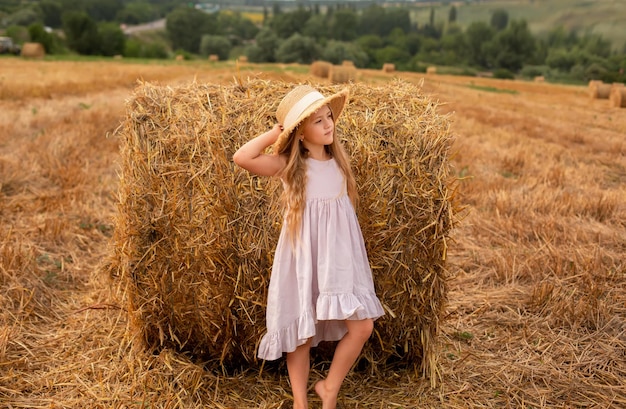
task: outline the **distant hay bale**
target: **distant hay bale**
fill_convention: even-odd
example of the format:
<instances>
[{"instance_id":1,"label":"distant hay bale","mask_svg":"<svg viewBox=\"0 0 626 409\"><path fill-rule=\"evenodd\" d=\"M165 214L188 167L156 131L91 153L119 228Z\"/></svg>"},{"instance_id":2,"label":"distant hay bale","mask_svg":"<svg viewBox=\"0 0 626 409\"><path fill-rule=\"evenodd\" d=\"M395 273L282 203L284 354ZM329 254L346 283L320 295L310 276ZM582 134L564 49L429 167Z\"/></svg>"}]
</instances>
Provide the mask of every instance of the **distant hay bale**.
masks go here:
<instances>
[{"instance_id":1,"label":"distant hay bale","mask_svg":"<svg viewBox=\"0 0 626 409\"><path fill-rule=\"evenodd\" d=\"M179 55L181 54L177 55L176 54L175 60L178 61L183 61L185 59L184 55Z\"/></svg>"},{"instance_id":2,"label":"distant hay bale","mask_svg":"<svg viewBox=\"0 0 626 409\"><path fill-rule=\"evenodd\" d=\"M609 100L610 98L610 106L617 108L626 108L626 87L621 83L617 84L613 84L611 88L610 95Z\"/></svg>"},{"instance_id":3,"label":"distant hay bale","mask_svg":"<svg viewBox=\"0 0 626 409\"><path fill-rule=\"evenodd\" d=\"M292 83L256 79L244 84L223 85L194 83L177 87L141 83L127 102L127 114L120 129L121 161L118 208L109 271L126 302L132 335L153 352L168 347L221 365L227 369L256 363L256 346L265 329L265 307L272 260L282 218L278 202L280 183L272 178L256 177L232 164L232 156L238 147L272 125L280 97L294 87ZM437 372L436 338L443 315L447 292L445 266L448 237L454 218L448 156L452 143L449 119L437 113L439 107L415 85L398 80L377 88L360 84L350 84L350 101L336 127L351 158L360 194L358 213L379 297L388 315L375 322L376 333L363 349L363 358L372 365L398 362L417 366L434 379ZM317 86L326 95L337 91L344 86Z\"/></svg>"},{"instance_id":4,"label":"distant hay bale","mask_svg":"<svg viewBox=\"0 0 626 409\"><path fill-rule=\"evenodd\" d=\"M123 55L117 54L112 57L117 60L123 59Z\"/></svg>"},{"instance_id":5,"label":"distant hay bale","mask_svg":"<svg viewBox=\"0 0 626 409\"><path fill-rule=\"evenodd\" d=\"M208 60L211 62L215 62L219 61L219 56L216 54L212 54L208 56Z\"/></svg>"},{"instance_id":6,"label":"distant hay bale","mask_svg":"<svg viewBox=\"0 0 626 409\"><path fill-rule=\"evenodd\" d=\"M437 72L437 67L435 66L428 66L426 72L428 74L436 74Z\"/></svg>"},{"instance_id":7,"label":"distant hay bale","mask_svg":"<svg viewBox=\"0 0 626 409\"><path fill-rule=\"evenodd\" d=\"M241 63L247 63L248 61L248 57L246 55L242 55L238 57L238 61Z\"/></svg>"},{"instance_id":8,"label":"distant hay bale","mask_svg":"<svg viewBox=\"0 0 626 409\"><path fill-rule=\"evenodd\" d=\"M28 42L23 44L21 51L21 56L25 58L41 58L45 57L45 49L41 43Z\"/></svg>"},{"instance_id":9,"label":"distant hay bale","mask_svg":"<svg viewBox=\"0 0 626 409\"><path fill-rule=\"evenodd\" d=\"M349 60L343 60L341 65L345 67L355 67L355 65L353 61Z\"/></svg>"},{"instance_id":10,"label":"distant hay bale","mask_svg":"<svg viewBox=\"0 0 626 409\"><path fill-rule=\"evenodd\" d=\"M396 68L395 69L395 64L391 63L384 63L382 67L382 71L386 73L391 73L395 72Z\"/></svg>"},{"instance_id":11,"label":"distant hay bale","mask_svg":"<svg viewBox=\"0 0 626 409\"><path fill-rule=\"evenodd\" d=\"M357 70L354 66L344 66L332 65L329 70L328 78L332 84L343 84L356 81Z\"/></svg>"},{"instance_id":12,"label":"distant hay bale","mask_svg":"<svg viewBox=\"0 0 626 409\"><path fill-rule=\"evenodd\" d=\"M326 61L318 60L312 63L310 67L310 74L316 77L327 79L329 77L329 73L332 66L332 63Z\"/></svg>"},{"instance_id":13,"label":"distant hay bale","mask_svg":"<svg viewBox=\"0 0 626 409\"><path fill-rule=\"evenodd\" d=\"M604 83L601 81L595 80L591 80L588 87L589 93L589 97L592 99L608 99L610 95L611 89L611 84Z\"/></svg>"},{"instance_id":14,"label":"distant hay bale","mask_svg":"<svg viewBox=\"0 0 626 409\"><path fill-rule=\"evenodd\" d=\"M535 76L534 78L534 82L538 82L541 83L545 82L545 77L543 76Z\"/></svg>"}]
</instances>

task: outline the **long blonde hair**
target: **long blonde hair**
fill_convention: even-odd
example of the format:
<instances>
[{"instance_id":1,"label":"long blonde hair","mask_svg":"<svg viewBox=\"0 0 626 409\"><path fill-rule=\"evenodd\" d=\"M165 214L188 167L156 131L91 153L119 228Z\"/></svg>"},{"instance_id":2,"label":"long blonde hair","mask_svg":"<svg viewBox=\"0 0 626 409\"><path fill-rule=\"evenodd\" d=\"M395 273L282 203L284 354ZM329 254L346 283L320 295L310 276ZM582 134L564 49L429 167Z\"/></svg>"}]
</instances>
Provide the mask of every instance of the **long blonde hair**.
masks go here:
<instances>
[{"instance_id":1,"label":"long blonde hair","mask_svg":"<svg viewBox=\"0 0 626 409\"><path fill-rule=\"evenodd\" d=\"M284 209L288 235L295 244L299 235L306 201L306 187L307 181L305 160L308 156L308 151L296 136L311 118L307 117L289 136L288 141L278 154L287 155L287 164L279 175L285 185L281 197L281 201ZM347 194L356 210L358 203L358 196L355 179L349 163L349 157L338 138L335 126L332 144L325 146L326 152L335 159L345 178L346 182Z\"/></svg>"}]
</instances>

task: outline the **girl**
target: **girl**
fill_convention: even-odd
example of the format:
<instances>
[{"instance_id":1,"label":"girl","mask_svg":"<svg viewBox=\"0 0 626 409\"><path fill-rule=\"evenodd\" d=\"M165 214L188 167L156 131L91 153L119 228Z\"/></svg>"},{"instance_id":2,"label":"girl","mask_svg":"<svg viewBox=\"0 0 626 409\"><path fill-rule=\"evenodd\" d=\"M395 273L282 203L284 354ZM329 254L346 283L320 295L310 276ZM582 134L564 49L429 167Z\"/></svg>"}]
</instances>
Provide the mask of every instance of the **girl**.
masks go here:
<instances>
[{"instance_id":1,"label":"girl","mask_svg":"<svg viewBox=\"0 0 626 409\"><path fill-rule=\"evenodd\" d=\"M258 175L280 177L284 187L282 198L285 210L285 217L275 254L269 287L266 316L267 332L260 341L258 357L271 361L287 354L287 366L294 399L294 409L307 409L307 388L310 366L310 348L322 341L339 341L326 378L315 384L315 390L321 399L324 409L335 409L341 384L373 331L373 321L384 314L381 304L376 295L362 235L354 208L357 198L356 185L346 153L335 135L335 125L348 98L347 89L326 98L309 85L300 85L288 93L279 104L276 115L278 122L273 128L242 145L232 158L236 164ZM273 144L273 154L262 153Z\"/></svg>"}]
</instances>

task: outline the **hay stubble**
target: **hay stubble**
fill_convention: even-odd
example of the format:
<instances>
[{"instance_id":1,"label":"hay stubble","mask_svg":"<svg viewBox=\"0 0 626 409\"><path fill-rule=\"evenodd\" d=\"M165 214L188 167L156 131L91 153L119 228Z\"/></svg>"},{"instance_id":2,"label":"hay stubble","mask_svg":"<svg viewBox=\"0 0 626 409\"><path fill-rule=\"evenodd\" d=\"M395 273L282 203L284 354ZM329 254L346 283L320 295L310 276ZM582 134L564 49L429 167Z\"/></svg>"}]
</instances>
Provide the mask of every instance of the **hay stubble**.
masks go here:
<instances>
[{"instance_id":1,"label":"hay stubble","mask_svg":"<svg viewBox=\"0 0 626 409\"><path fill-rule=\"evenodd\" d=\"M436 76L425 82L425 89L446 102L441 111L454 111L452 129L457 135L453 165L463 181L458 192L469 211L449 247L450 279L449 304L441 335L441 383L433 390L410 374L399 371L382 378L359 372L349 375L341 399L345 408L564 407L624 407L626 291L624 266L626 171L624 144L626 120L619 110L606 110L606 101L589 101L586 88L459 77ZM153 407L277 408L289 405L289 387L284 374L247 372L235 377L209 372L184 356L167 350L155 356L135 349L126 328L127 316L96 271L107 250L107 228L112 222L115 209L117 140L103 138L121 120L123 104L135 85L134 79L108 83L108 89L73 88L72 81L82 75L86 66L96 75L106 79L110 66L54 62L53 73L66 72L64 77L29 88L28 77L36 79L42 64L14 59L1 60L3 74L19 64L20 80L10 85L15 100L0 97L0 218L0 307L0 402L15 408L85 407L90 408ZM159 81L191 81L197 70L179 67L179 71L162 70ZM477 91L466 87L470 83L517 90L514 95ZM231 81L235 70L224 69L204 74L218 81ZM386 81L377 71L361 73L361 80ZM146 66L118 65L119 71L140 73ZM420 76L396 73L418 82ZM37 99L54 92L56 99ZM74 169L77 179L62 171Z\"/></svg>"}]
</instances>

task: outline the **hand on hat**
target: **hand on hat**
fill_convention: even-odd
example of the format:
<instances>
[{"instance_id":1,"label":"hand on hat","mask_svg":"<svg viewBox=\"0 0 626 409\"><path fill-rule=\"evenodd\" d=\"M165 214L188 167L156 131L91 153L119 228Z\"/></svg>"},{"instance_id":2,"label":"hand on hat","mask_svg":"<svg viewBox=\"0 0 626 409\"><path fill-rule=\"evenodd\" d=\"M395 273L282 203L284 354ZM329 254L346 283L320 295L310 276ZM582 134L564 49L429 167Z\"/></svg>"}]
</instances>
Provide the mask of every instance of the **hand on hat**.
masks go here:
<instances>
[{"instance_id":1,"label":"hand on hat","mask_svg":"<svg viewBox=\"0 0 626 409\"><path fill-rule=\"evenodd\" d=\"M268 136L271 135L270 138L270 144L272 144L276 141L283 130L284 129L282 124L276 123L270 131L268 131Z\"/></svg>"}]
</instances>

